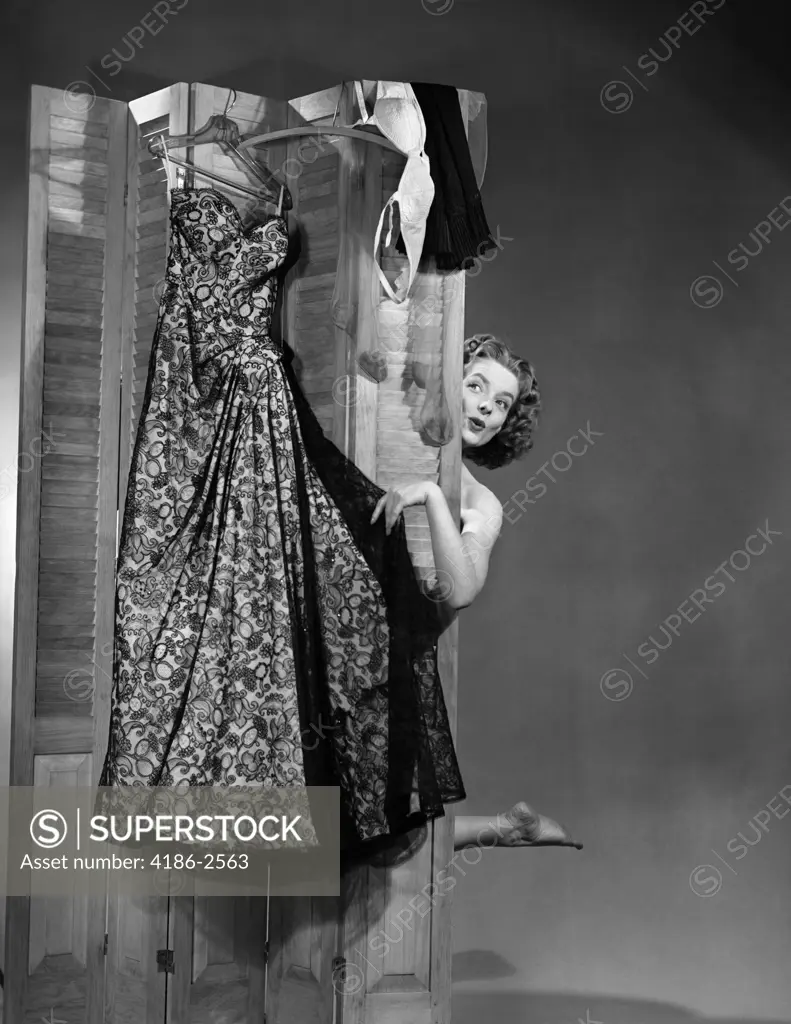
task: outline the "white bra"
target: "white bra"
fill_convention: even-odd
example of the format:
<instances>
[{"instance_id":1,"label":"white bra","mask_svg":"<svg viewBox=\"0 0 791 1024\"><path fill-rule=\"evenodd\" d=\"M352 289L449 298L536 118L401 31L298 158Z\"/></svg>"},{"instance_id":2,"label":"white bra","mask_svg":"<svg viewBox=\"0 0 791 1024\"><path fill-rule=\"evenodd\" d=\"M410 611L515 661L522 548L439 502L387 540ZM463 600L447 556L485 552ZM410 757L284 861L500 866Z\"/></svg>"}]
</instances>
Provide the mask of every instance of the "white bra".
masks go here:
<instances>
[{"instance_id":1,"label":"white bra","mask_svg":"<svg viewBox=\"0 0 791 1024\"><path fill-rule=\"evenodd\" d=\"M430 174L430 162L424 151L426 132L425 121L411 85L407 83L378 81L373 115L368 114L361 82L355 81L355 88L362 118L354 125L374 124L407 158L397 191L391 196L381 214L374 243L374 259L380 280L389 297L399 304L405 300L414 280L422 253L428 215L434 196L434 184ZM404 241L409 267L408 281L401 294L396 295L378 263L378 253L385 216L389 214L389 226L385 244L391 245L393 230L393 207L397 201L399 209L400 229Z\"/></svg>"}]
</instances>

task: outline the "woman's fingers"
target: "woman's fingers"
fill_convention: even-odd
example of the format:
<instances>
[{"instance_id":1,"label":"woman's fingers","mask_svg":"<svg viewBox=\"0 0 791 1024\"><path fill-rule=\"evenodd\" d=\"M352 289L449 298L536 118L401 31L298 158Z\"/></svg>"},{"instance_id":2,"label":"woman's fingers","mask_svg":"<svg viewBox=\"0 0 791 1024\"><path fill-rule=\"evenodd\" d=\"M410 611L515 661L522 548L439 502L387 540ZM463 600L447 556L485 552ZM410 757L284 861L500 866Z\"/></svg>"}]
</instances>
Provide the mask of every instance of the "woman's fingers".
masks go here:
<instances>
[{"instance_id":1,"label":"woman's fingers","mask_svg":"<svg viewBox=\"0 0 791 1024\"><path fill-rule=\"evenodd\" d=\"M393 494L393 502L389 506L387 520L386 533L389 534L396 522L403 508L403 500L397 494Z\"/></svg>"},{"instance_id":2,"label":"woman's fingers","mask_svg":"<svg viewBox=\"0 0 791 1024\"><path fill-rule=\"evenodd\" d=\"M387 502L388 494L386 494L378 501L373 514L370 521L372 525L377 519L381 513Z\"/></svg>"},{"instance_id":3,"label":"woman's fingers","mask_svg":"<svg viewBox=\"0 0 791 1024\"><path fill-rule=\"evenodd\" d=\"M405 505L405 500L403 496L397 488L391 488L387 492L378 502L371 518L371 524L375 523L384 509L385 515L385 524L386 532L388 535L395 524Z\"/></svg>"}]
</instances>

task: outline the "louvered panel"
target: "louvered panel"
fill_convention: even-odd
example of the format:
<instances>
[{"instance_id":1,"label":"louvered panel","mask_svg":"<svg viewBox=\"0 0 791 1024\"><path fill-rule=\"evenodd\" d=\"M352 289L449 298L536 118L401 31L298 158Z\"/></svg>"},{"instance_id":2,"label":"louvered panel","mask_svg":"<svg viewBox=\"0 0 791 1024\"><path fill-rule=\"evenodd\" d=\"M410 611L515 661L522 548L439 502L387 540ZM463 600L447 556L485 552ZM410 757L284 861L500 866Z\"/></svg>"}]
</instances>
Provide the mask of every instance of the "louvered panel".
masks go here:
<instances>
[{"instance_id":1,"label":"louvered panel","mask_svg":"<svg viewBox=\"0 0 791 1024\"><path fill-rule=\"evenodd\" d=\"M131 328L131 357L132 363L131 420L127 441L129 460L136 435L144 395L150 357L160 300L163 289L169 238L167 177L160 160L151 156L146 146L153 135L170 132L170 113L166 112L140 124L137 141L137 175L130 185L128 201L135 213L134 223L135 243L131 257L133 261L133 304L134 316Z\"/></svg>"},{"instance_id":2,"label":"louvered panel","mask_svg":"<svg viewBox=\"0 0 791 1024\"><path fill-rule=\"evenodd\" d=\"M149 139L158 134L177 134L187 130L187 85L178 84L133 102L128 127L128 164L126 205L121 423L121 453L117 503L119 528L125 504L129 469L145 392L152 347L164 285L169 237L169 201L167 177L161 160L148 152Z\"/></svg>"},{"instance_id":3,"label":"louvered panel","mask_svg":"<svg viewBox=\"0 0 791 1024\"><path fill-rule=\"evenodd\" d=\"M338 375L338 355L332 305L338 270L340 242L340 217L338 192L340 157L336 145L325 137L304 137L289 143L286 167L294 205L292 218L298 226L302 245L301 257L288 279L288 291L286 339L297 354L296 372L304 393L324 432L337 442L339 408L336 399L343 401L343 389L336 386ZM320 123L323 118L315 118L310 123Z\"/></svg>"},{"instance_id":4,"label":"louvered panel","mask_svg":"<svg viewBox=\"0 0 791 1024\"><path fill-rule=\"evenodd\" d=\"M452 291L444 287L447 277L429 269L414 282L409 301L400 305L384 297L373 270L372 245L380 212L398 185L405 158L372 145L339 139L330 160L326 152L305 166L317 151L315 145L302 139L289 143L289 170L299 172L289 180L296 206L294 221L302 236L302 258L289 275L286 288L285 335L297 352L302 386L329 435L380 487L422 478L440 482L454 516L458 516L461 472L458 403L463 332L463 283ZM338 1023L363 1020L381 1023L397 1020L436 1024L447 1019L450 978L448 900L411 924L409 934L376 962L360 963L357 946L365 935L377 937L403 903L418 894L447 861L452 851L452 815L431 828L431 842L401 868L388 873L383 888L369 888L369 875L360 880L360 894L343 918L342 950L349 964L355 963L354 984L341 994L337 1010ZM277 996L281 972L303 980L299 992L310 1000L328 974L307 968L304 924L299 936L303 949L284 941L286 931L274 916L273 925L272 995ZM342 125L355 120L350 83L339 87L291 101L290 124L331 124L336 113ZM433 371L433 386L440 371L451 397L450 417L455 433L450 444L440 448L430 442L421 421L427 394L424 384ZM410 553L418 576L431 575L433 556L425 509L411 507L405 514ZM444 633L437 650L452 721L455 704L456 626ZM359 371L358 356L378 349L385 353L389 377L379 385ZM298 1020L329 1020L331 1005L301 1006L295 992L289 1008ZM408 261L392 245L383 250L379 259L393 282ZM363 88L369 96L377 83L364 81ZM331 399L333 407L322 414L321 404ZM296 161L298 147L302 147L302 165Z\"/></svg>"},{"instance_id":5,"label":"louvered panel","mask_svg":"<svg viewBox=\"0 0 791 1024\"><path fill-rule=\"evenodd\" d=\"M43 354L42 420L45 434L51 437L41 458L40 514L35 713L40 720L49 716L92 717L96 667L96 604L98 566L100 426L105 307L105 275L109 180L108 169L109 148L107 106L98 104L81 115L64 116L54 104L49 113L48 181L59 187L48 189ZM74 180L79 175L88 188Z\"/></svg>"},{"instance_id":6,"label":"louvered panel","mask_svg":"<svg viewBox=\"0 0 791 1024\"><path fill-rule=\"evenodd\" d=\"M112 649L112 601L115 543L124 232L124 192L128 109L122 102L93 98L80 109L78 97L55 89L31 88L29 190L27 220L20 452L31 453L30 465L20 466L12 740L11 785L77 789L91 784L106 735ZM51 956L70 971L69 985L81 993L79 1009L91 1024L102 1018L100 938L104 931L104 906L75 893L71 898L9 905L8 924L15 941L6 952L5 1012L10 1020L31 1017Z\"/></svg>"},{"instance_id":7,"label":"louvered panel","mask_svg":"<svg viewBox=\"0 0 791 1024\"><path fill-rule=\"evenodd\" d=\"M331 899L293 895L271 897L270 927L273 947L268 970L267 1019L284 1024L323 1024L333 1019L332 1007L335 1000L327 950L331 951L334 943L336 926Z\"/></svg>"},{"instance_id":8,"label":"louvered panel","mask_svg":"<svg viewBox=\"0 0 791 1024\"><path fill-rule=\"evenodd\" d=\"M243 899L219 900L204 895L204 886L188 878L184 889L169 903L170 921L156 941L158 946L167 944L173 950L176 968L167 985L167 1013L150 1006L138 1019L209 1020L231 1007L243 1019L252 1021L265 1015L265 943L268 931L266 918L268 907L265 901ZM246 136L286 127L285 102L239 93L229 113ZM185 123L176 127L171 123L171 134L189 133L203 126L213 114L223 114L229 95L228 90L200 84L189 86L189 118L184 104ZM218 145L209 145L178 152L201 168L245 184L252 183L247 171L222 153ZM225 195L245 219L248 211L260 219L260 203L195 172L194 186L214 188ZM277 174L285 154L285 146L268 148L250 156L267 161ZM138 216L138 245L141 253L146 252L146 208L141 201ZM119 923L127 919L126 907L120 906L117 917ZM135 950L129 945L128 963L134 962ZM193 175L186 173L187 184L193 184ZM145 281L139 269L138 288Z\"/></svg>"},{"instance_id":9,"label":"louvered panel","mask_svg":"<svg viewBox=\"0 0 791 1024\"><path fill-rule=\"evenodd\" d=\"M413 362L416 355L439 362L441 355L441 334L442 306L441 283L435 275L418 273L405 303L397 304L385 297L381 299L377 311L377 326L386 325L378 341L388 364L388 377L379 387L377 414L377 438L376 453L377 481L383 489L420 480L439 482L441 449L428 441L421 423L421 416L428 393L414 381ZM408 547L417 575L422 578L429 576L433 567L431 545L426 543L428 524L425 507L414 507L407 510L405 519ZM430 305L434 310L431 323L425 325L419 311ZM405 257L399 257L391 262L406 266ZM389 195L388 187L382 191Z\"/></svg>"},{"instance_id":10,"label":"louvered panel","mask_svg":"<svg viewBox=\"0 0 791 1024\"><path fill-rule=\"evenodd\" d=\"M443 288L448 276L429 272L417 278L408 302L400 306L383 297L373 273L371 246L381 207L398 186L404 158L350 140L337 144L337 154L317 156L315 144L301 140L289 144L289 182L296 204L294 221L302 236L302 258L287 278L284 334L297 352L302 387L334 440L381 486L422 477L440 482L455 517L459 511L460 459L458 401L463 333L463 287ZM376 965L369 960L352 990L343 992L337 1008L338 1022L407 1020L436 1024L447 1019L450 976L450 934L447 899L385 954ZM289 928L273 916L270 1004L284 1020L330 1020L326 955L332 937L308 946L309 922L302 921L293 943ZM370 890L366 880L344 919L343 953L360 969L355 947L360 935L377 936L394 911L420 891L448 859L452 850L452 815L431 828L432 840L407 864L388 874L384 888ZM354 118L347 85L293 101L289 124L329 124L337 111L340 123L349 124ZM429 442L421 419L427 395L425 380L433 377L429 395L436 399L439 372L452 398L450 417L455 433L451 443L441 448ZM412 560L419 575L429 575L432 565L431 541L424 509L408 509L405 515ZM442 636L437 654L452 721L455 707L456 626ZM379 349L387 354L388 379L378 385L356 369L360 353ZM407 263L392 245L381 253L381 262L393 281ZM279 982L288 975L301 982L283 1007L281 998L289 990ZM308 964L306 950L321 947L322 960ZM322 415L321 404L332 400L333 408ZM376 83L364 82L368 94Z\"/></svg>"},{"instance_id":11,"label":"louvered panel","mask_svg":"<svg viewBox=\"0 0 791 1024\"><path fill-rule=\"evenodd\" d=\"M168 238L168 199L166 178L160 161L149 154L146 143L154 132L175 133L187 130L187 86L178 84L132 102L126 124L127 182L123 224L119 233L123 250L122 349L118 491L113 495L114 555L117 547L118 528L125 503L129 466L144 395L149 361L165 273ZM118 894L111 873L109 906L102 906L102 933L106 929L109 937L106 958L98 945L107 989L96 999L99 1019L143 1019L165 1017L165 991L156 974L156 966L147 954L141 963L138 949L152 943L151 937L161 926L164 915L156 899L131 900ZM100 755L96 758L100 771L106 749L110 702L102 725ZM114 613L115 582L112 578L102 594L102 602ZM102 680L109 692L111 678Z\"/></svg>"}]
</instances>

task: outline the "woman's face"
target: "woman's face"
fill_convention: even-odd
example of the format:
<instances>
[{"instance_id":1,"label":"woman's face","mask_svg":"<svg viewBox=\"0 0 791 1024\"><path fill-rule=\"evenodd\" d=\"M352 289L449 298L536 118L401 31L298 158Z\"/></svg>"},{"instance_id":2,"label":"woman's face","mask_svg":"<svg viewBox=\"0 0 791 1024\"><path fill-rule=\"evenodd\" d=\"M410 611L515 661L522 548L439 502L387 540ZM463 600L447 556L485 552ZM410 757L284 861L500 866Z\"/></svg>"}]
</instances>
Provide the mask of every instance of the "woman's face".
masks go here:
<instances>
[{"instance_id":1,"label":"woman's face","mask_svg":"<svg viewBox=\"0 0 791 1024\"><path fill-rule=\"evenodd\" d=\"M485 445L501 429L518 394L518 380L515 374L495 360L487 357L477 357L470 362L463 380L462 439L464 447L479 447Z\"/></svg>"}]
</instances>

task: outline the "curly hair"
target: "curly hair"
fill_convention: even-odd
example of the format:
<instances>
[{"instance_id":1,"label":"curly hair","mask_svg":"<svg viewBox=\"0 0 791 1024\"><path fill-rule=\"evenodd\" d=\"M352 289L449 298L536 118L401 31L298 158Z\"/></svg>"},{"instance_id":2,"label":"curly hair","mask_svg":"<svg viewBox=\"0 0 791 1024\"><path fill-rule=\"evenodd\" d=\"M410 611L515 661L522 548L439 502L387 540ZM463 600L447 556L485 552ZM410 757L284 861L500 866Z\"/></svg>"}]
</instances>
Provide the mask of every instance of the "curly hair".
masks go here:
<instances>
[{"instance_id":1,"label":"curly hair","mask_svg":"<svg viewBox=\"0 0 791 1024\"><path fill-rule=\"evenodd\" d=\"M537 426L542 407L540 391L533 367L529 361L514 354L506 343L489 334L477 334L465 340L463 361L465 377L470 371L470 364L477 358L491 358L517 376L518 392L502 426L495 436L482 447L466 447L462 454L476 464L489 469L499 468L526 454L533 447L533 434Z\"/></svg>"}]
</instances>

